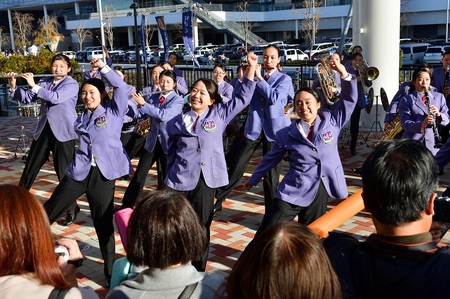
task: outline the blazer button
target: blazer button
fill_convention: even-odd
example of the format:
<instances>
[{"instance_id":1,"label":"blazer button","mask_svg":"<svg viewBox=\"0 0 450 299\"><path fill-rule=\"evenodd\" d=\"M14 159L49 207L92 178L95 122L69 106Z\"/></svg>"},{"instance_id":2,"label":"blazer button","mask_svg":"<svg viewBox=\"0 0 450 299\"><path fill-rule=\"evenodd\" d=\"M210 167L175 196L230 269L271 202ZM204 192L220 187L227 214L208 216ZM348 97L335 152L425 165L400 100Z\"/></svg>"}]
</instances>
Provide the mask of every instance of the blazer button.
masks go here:
<instances>
[{"instance_id":1,"label":"blazer button","mask_svg":"<svg viewBox=\"0 0 450 299\"><path fill-rule=\"evenodd\" d=\"M92 143L89 143L89 147L92 147Z\"/></svg>"},{"instance_id":2,"label":"blazer button","mask_svg":"<svg viewBox=\"0 0 450 299\"><path fill-rule=\"evenodd\" d=\"M312 151L316 151L318 150L314 147L313 146Z\"/></svg>"},{"instance_id":3,"label":"blazer button","mask_svg":"<svg viewBox=\"0 0 450 299\"><path fill-rule=\"evenodd\" d=\"M260 111L264 111L264 107L263 109L262 107Z\"/></svg>"},{"instance_id":4,"label":"blazer button","mask_svg":"<svg viewBox=\"0 0 450 299\"><path fill-rule=\"evenodd\" d=\"M315 161L317 162L314 164L319 165L322 163L320 161Z\"/></svg>"},{"instance_id":5,"label":"blazer button","mask_svg":"<svg viewBox=\"0 0 450 299\"><path fill-rule=\"evenodd\" d=\"M197 152L201 152L201 148L199 148L198 147Z\"/></svg>"},{"instance_id":6,"label":"blazer button","mask_svg":"<svg viewBox=\"0 0 450 299\"><path fill-rule=\"evenodd\" d=\"M326 176L327 175L322 175L322 178L325 178Z\"/></svg>"},{"instance_id":7,"label":"blazer button","mask_svg":"<svg viewBox=\"0 0 450 299\"><path fill-rule=\"evenodd\" d=\"M96 160L99 158L96 156L94 156L93 159Z\"/></svg>"},{"instance_id":8,"label":"blazer button","mask_svg":"<svg viewBox=\"0 0 450 299\"><path fill-rule=\"evenodd\" d=\"M205 166L207 164L205 162L201 162L201 166Z\"/></svg>"}]
</instances>

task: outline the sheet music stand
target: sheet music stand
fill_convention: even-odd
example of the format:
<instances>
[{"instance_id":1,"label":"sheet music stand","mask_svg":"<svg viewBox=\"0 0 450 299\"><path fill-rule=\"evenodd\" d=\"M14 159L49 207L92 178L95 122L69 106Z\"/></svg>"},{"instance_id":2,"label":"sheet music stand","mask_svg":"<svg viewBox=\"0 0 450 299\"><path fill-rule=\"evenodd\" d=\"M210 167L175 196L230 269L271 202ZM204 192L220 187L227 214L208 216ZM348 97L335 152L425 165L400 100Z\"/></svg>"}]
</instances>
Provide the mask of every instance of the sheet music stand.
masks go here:
<instances>
[{"instance_id":1,"label":"sheet music stand","mask_svg":"<svg viewBox=\"0 0 450 299\"><path fill-rule=\"evenodd\" d=\"M375 98L375 121L373 122L370 130L365 138L366 142L371 134L375 135L377 142L379 138L381 133L383 132L383 129L379 120L378 120L380 113L379 115L378 108L378 103L379 95L376 95Z\"/></svg>"}]
</instances>

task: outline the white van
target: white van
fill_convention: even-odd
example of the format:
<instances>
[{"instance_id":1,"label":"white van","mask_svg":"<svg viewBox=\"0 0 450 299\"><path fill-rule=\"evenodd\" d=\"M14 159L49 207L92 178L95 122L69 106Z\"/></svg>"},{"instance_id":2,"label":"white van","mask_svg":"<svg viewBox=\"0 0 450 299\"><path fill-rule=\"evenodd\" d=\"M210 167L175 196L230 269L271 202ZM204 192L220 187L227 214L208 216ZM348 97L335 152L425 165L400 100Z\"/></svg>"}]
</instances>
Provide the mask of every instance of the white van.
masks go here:
<instances>
[{"instance_id":1,"label":"white van","mask_svg":"<svg viewBox=\"0 0 450 299\"><path fill-rule=\"evenodd\" d=\"M299 49L291 49L293 48L289 49L280 50L280 52L284 52L284 61L293 61L304 60L308 60L308 55L307 55Z\"/></svg>"},{"instance_id":2,"label":"white van","mask_svg":"<svg viewBox=\"0 0 450 299\"><path fill-rule=\"evenodd\" d=\"M426 51L430 45L429 43L406 43L404 44L400 44L400 48L403 52L402 64L403 66L416 65L422 64L424 61L424 56Z\"/></svg>"},{"instance_id":3,"label":"white van","mask_svg":"<svg viewBox=\"0 0 450 299\"><path fill-rule=\"evenodd\" d=\"M334 44L334 43L329 42L327 43L321 43L313 44L311 53L308 53L311 51L308 49L303 52L311 57L317 52L321 52L330 51L334 49L336 49L336 47Z\"/></svg>"},{"instance_id":4,"label":"white van","mask_svg":"<svg viewBox=\"0 0 450 299\"><path fill-rule=\"evenodd\" d=\"M103 50L94 50L92 51L88 51L87 54L87 60L89 61L95 58L98 58L103 59Z\"/></svg>"},{"instance_id":5,"label":"white van","mask_svg":"<svg viewBox=\"0 0 450 299\"><path fill-rule=\"evenodd\" d=\"M76 53L77 52L71 51L63 51L60 53L66 56L70 59L75 59Z\"/></svg>"}]
</instances>

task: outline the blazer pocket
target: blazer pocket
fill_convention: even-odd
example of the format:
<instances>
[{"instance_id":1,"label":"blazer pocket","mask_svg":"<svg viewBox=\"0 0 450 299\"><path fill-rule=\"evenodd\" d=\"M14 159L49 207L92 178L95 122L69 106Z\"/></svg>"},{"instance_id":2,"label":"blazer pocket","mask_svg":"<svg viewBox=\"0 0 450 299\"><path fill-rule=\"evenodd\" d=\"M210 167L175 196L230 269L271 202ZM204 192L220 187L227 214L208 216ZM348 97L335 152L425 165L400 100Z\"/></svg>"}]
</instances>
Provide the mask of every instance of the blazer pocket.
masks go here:
<instances>
[{"instance_id":1,"label":"blazer pocket","mask_svg":"<svg viewBox=\"0 0 450 299\"><path fill-rule=\"evenodd\" d=\"M228 177L228 174L225 159L219 158L215 158L216 154L211 157L212 173L212 174L214 177L215 178L219 178Z\"/></svg>"}]
</instances>

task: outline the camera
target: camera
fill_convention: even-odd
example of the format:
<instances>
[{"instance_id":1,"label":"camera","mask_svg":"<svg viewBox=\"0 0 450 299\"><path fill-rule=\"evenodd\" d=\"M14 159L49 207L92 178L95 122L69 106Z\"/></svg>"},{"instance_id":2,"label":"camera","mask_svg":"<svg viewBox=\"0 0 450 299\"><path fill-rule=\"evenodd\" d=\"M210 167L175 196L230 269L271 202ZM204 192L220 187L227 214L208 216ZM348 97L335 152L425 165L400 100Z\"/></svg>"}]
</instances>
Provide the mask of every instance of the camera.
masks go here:
<instances>
[{"instance_id":1,"label":"camera","mask_svg":"<svg viewBox=\"0 0 450 299\"><path fill-rule=\"evenodd\" d=\"M436 198L434 202L434 210L435 214L433 216L433 220L436 221L444 223L450 223L450 198L446 196L444 197L436 197Z\"/></svg>"},{"instance_id":2,"label":"camera","mask_svg":"<svg viewBox=\"0 0 450 299\"><path fill-rule=\"evenodd\" d=\"M69 253L67 248L63 246L59 245L58 244L55 248L55 255L57 260L59 256L63 256L64 260L67 262L69 259Z\"/></svg>"}]
</instances>

